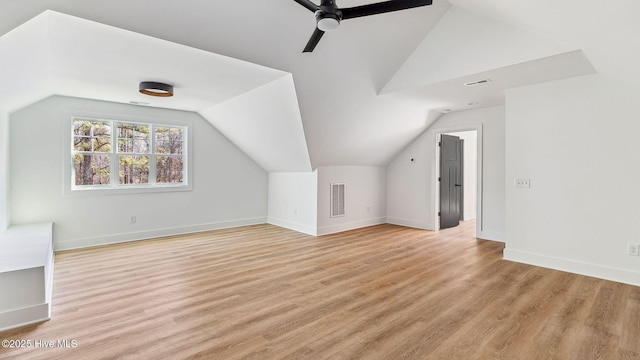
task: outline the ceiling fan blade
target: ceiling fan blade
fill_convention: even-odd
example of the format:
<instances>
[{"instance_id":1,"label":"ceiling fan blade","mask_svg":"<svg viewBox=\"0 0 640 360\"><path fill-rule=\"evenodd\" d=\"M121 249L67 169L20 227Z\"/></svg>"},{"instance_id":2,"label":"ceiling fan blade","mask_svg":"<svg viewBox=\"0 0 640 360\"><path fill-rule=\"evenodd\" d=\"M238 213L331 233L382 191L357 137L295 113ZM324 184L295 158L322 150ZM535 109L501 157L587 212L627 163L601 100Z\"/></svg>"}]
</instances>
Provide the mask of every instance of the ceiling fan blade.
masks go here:
<instances>
[{"instance_id":1,"label":"ceiling fan blade","mask_svg":"<svg viewBox=\"0 0 640 360\"><path fill-rule=\"evenodd\" d=\"M309 0L293 0L295 1L299 4L303 6L313 12L317 11L319 9L318 5L317 5Z\"/></svg>"},{"instance_id":2,"label":"ceiling fan blade","mask_svg":"<svg viewBox=\"0 0 640 360\"><path fill-rule=\"evenodd\" d=\"M324 34L325 32L316 28L306 46L303 51L303 53L306 52L312 52Z\"/></svg>"},{"instance_id":3,"label":"ceiling fan blade","mask_svg":"<svg viewBox=\"0 0 640 360\"><path fill-rule=\"evenodd\" d=\"M370 4L348 8L344 8L340 9L343 15L343 19L347 19L378 14L413 8L432 4L432 0L394 0L390 1L386 1L378 3Z\"/></svg>"}]
</instances>

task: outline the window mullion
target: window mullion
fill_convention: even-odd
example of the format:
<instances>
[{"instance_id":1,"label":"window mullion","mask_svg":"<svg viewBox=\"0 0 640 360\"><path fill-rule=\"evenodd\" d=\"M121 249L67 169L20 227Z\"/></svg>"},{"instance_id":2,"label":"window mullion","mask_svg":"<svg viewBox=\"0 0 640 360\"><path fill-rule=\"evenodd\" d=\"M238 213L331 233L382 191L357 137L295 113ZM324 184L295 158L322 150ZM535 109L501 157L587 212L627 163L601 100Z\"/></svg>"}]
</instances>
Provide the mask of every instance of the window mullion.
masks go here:
<instances>
[{"instance_id":1,"label":"window mullion","mask_svg":"<svg viewBox=\"0 0 640 360\"><path fill-rule=\"evenodd\" d=\"M117 187L119 184L119 168L118 147L117 149L118 143L118 125L119 123L115 121L111 121L112 128L111 135L111 141L112 143L110 156L111 158L111 183L113 187Z\"/></svg>"},{"instance_id":2,"label":"window mullion","mask_svg":"<svg viewBox=\"0 0 640 360\"><path fill-rule=\"evenodd\" d=\"M156 185L156 164L155 143L155 139L156 125L152 124L151 126L149 142L149 185Z\"/></svg>"}]
</instances>

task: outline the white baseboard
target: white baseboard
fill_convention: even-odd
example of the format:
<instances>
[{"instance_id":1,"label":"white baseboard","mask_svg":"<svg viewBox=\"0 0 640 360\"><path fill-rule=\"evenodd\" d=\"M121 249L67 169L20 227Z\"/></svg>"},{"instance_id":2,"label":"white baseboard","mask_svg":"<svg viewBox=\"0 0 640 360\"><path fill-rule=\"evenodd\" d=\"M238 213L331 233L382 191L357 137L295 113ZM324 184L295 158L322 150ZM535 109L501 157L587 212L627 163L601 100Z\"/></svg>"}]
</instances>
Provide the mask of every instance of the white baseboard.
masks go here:
<instances>
[{"instance_id":1,"label":"white baseboard","mask_svg":"<svg viewBox=\"0 0 640 360\"><path fill-rule=\"evenodd\" d=\"M387 217L386 219L386 223L402 226L420 229L427 230L432 230L434 229L430 229L424 221L419 221L412 219L408 219L396 217Z\"/></svg>"},{"instance_id":2,"label":"white baseboard","mask_svg":"<svg viewBox=\"0 0 640 360\"><path fill-rule=\"evenodd\" d=\"M302 224L274 217L268 217L267 223L281 227L299 232L310 235L315 236L317 235L317 228L315 227Z\"/></svg>"},{"instance_id":3,"label":"white baseboard","mask_svg":"<svg viewBox=\"0 0 640 360\"><path fill-rule=\"evenodd\" d=\"M387 223L386 218L383 217L379 218L367 219L326 226L318 228L317 233L318 236L325 235L347 231L365 227L377 225Z\"/></svg>"},{"instance_id":4,"label":"white baseboard","mask_svg":"<svg viewBox=\"0 0 640 360\"><path fill-rule=\"evenodd\" d=\"M49 320L51 316L50 309L50 304L41 304L33 306L25 308L8 311L0 313L0 332L7 330L24 326Z\"/></svg>"},{"instance_id":5,"label":"white baseboard","mask_svg":"<svg viewBox=\"0 0 640 360\"><path fill-rule=\"evenodd\" d=\"M640 286L640 272L635 272L623 269L613 268L595 264L581 262L573 260L548 256L515 250L505 249L502 259L563 271L593 277L632 285L636 286Z\"/></svg>"},{"instance_id":6,"label":"white baseboard","mask_svg":"<svg viewBox=\"0 0 640 360\"><path fill-rule=\"evenodd\" d=\"M137 232L116 234L94 237L69 240L59 240L54 242L55 251L67 250L105 245L133 241L142 240L160 237L177 235L229 228L253 225L264 224L268 221L266 217L260 217L258 218L242 219L178 227L159 229Z\"/></svg>"},{"instance_id":7,"label":"white baseboard","mask_svg":"<svg viewBox=\"0 0 640 360\"><path fill-rule=\"evenodd\" d=\"M488 240L500 242L505 242L504 239L504 235L505 234L501 233L486 231L478 231L477 229L476 233L476 237L484 240Z\"/></svg>"}]
</instances>

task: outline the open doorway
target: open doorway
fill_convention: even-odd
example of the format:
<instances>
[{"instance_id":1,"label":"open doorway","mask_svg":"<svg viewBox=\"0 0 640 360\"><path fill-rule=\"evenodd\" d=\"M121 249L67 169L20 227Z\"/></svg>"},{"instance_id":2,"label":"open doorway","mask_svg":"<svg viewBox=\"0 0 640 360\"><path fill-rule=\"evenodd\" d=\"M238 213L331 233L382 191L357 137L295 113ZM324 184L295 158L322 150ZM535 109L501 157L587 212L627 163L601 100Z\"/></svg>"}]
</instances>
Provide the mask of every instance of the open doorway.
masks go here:
<instances>
[{"instance_id":1,"label":"open doorway","mask_svg":"<svg viewBox=\"0 0 640 360\"><path fill-rule=\"evenodd\" d=\"M478 162L478 129L459 131L449 131L438 133L437 145L437 170L438 184L436 205L437 209L437 229L443 229L458 226L459 221L467 221L477 219L480 207L478 198L479 188L478 175L481 168Z\"/></svg>"}]
</instances>

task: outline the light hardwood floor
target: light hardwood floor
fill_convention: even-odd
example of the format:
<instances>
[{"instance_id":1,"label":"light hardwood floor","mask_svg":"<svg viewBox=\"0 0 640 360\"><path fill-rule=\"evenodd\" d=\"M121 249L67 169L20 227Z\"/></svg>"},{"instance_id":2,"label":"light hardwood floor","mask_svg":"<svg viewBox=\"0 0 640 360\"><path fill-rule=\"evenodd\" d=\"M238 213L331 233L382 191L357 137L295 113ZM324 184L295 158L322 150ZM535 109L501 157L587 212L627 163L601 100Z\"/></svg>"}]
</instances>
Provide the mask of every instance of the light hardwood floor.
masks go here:
<instances>
[{"instance_id":1,"label":"light hardwood floor","mask_svg":"<svg viewBox=\"0 0 640 360\"><path fill-rule=\"evenodd\" d=\"M434 232L384 225L316 238L269 225L255 226L57 253L55 267L52 321L1 333L0 339L32 340L31 349L0 349L1 359L429 359L640 359L640 288L501 260L503 244L474 239L474 222L466 222L457 228ZM70 348L37 349L34 342L68 340Z\"/></svg>"}]
</instances>

